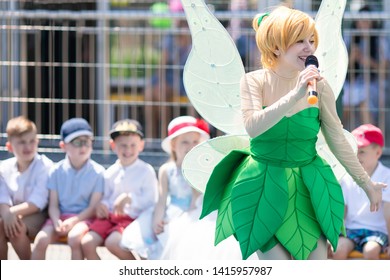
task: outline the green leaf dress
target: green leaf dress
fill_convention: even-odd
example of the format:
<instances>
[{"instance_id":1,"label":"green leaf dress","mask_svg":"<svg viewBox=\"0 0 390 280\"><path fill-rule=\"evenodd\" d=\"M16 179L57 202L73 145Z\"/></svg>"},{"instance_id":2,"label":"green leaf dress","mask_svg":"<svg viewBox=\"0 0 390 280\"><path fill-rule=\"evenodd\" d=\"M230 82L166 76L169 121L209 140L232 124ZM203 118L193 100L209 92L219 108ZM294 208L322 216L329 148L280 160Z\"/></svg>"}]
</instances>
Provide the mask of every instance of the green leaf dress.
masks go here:
<instances>
[{"instance_id":1,"label":"green leaf dress","mask_svg":"<svg viewBox=\"0 0 390 280\"><path fill-rule=\"evenodd\" d=\"M221 160L213 170L206 187L201 218L218 209L218 216L216 224L215 244L232 235L239 241L243 259L246 259L256 251L266 252L279 243L283 245L295 259L302 260L307 259L312 251L316 248L320 236L324 235L335 249L343 226L344 202L341 188L329 165L317 154L316 149L317 135L320 128L319 109L315 107L309 107L289 117L284 117L274 126L260 135L250 140L250 148L241 150L234 150Z\"/></svg>"}]
</instances>

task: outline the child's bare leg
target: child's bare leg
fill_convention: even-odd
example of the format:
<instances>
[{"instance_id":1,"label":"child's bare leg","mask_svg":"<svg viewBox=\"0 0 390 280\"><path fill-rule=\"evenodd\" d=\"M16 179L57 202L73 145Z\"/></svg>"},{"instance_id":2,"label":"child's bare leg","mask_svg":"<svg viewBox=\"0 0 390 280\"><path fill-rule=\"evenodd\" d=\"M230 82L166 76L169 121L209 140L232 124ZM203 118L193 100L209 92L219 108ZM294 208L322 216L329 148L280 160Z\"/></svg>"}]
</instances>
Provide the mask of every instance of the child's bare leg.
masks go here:
<instances>
[{"instance_id":1,"label":"child's bare leg","mask_svg":"<svg viewBox=\"0 0 390 280\"><path fill-rule=\"evenodd\" d=\"M25 224L21 222L20 227L21 225L20 231L17 235L9 239L9 240L13 247L20 260L30 260L31 258L31 243L30 239L27 234L27 228Z\"/></svg>"},{"instance_id":2,"label":"child's bare leg","mask_svg":"<svg viewBox=\"0 0 390 280\"><path fill-rule=\"evenodd\" d=\"M381 252L381 245L374 241L368 241L363 247L363 253L364 259L371 260L379 260L379 256Z\"/></svg>"},{"instance_id":3,"label":"child's bare leg","mask_svg":"<svg viewBox=\"0 0 390 280\"><path fill-rule=\"evenodd\" d=\"M81 245L81 241L84 236L88 231L89 230L88 225L84 222L83 221L78 223L69 231L68 236L68 245L70 246L71 250L71 259L74 260L80 260L84 259L84 256Z\"/></svg>"},{"instance_id":4,"label":"child's bare leg","mask_svg":"<svg viewBox=\"0 0 390 280\"><path fill-rule=\"evenodd\" d=\"M88 231L90 232L86 233L82 239L81 244L83 252L85 258L89 260L99 260L100 256L97 254L97 250L96 250L98 246L103 244L103 240L101 236L95 232L93 231Z\"/></svg>"},{"instance_id":5,"label":"child's bare leg","mask_svg":"<svg viewBox=\"0 0 390 280\"><path fill-rule=\"evenodd\" d=\"M120 259L123 260L136 260L137 258L130 251L122 249L119 245L122 237L122 234L117 231L113 231L107 238L105 242L106 247L109 251Z\"/></svg>"},{"instance_id":6,"label":"child's bare leg","mask_svg":"<svg viewBox=\"0 0 390 280\"><path fill-rule=\"evenodd\" d=\"M270 250L265 253L262 253L260 250L256 251L257 255L260 260L291 260L291 254L280 244L278 244Z\"/></svg>"},{"instance_id":7,"label":"child's bare leg","mask_svg":"<svg viewBox=\"0 0 390 280\"><path fill-rule=\"evenodd\" d=\"M5 234L4 227L4 225L2 220L0 217L0 260L7 260L8 258L8 243L7 245L8 240Z\"/></svg>"},{"instance_id":8,"label":"child's bare leg","mask_svg":"<svg viewBox=\"0 0 390 280\"><path fill-rule=\"evenodd\" d=\"M310 254L308 259L311 260L325 260L327 259L328 251L328 247L327 240L322 236L321 236L317 243L317 248Z\"/></svg>"},{"instance_id":9,"label":"child's bare leg","mask_svg":"<svg viewBox=\"0 0 390 280\"><path fill-rule=\"evenodd\" d=\"M55 237L54 229L53 225L47 225L42 228L42 229L37 235L34 241L33 249L31 259L36 260L44 260L46 255L46 251L49 244L53 242Z\"/></svg>"},{"instance_id":10,"label":"child's bare leg","mask_svg":"<svg viewBox=\"0 0 390 280\"><path fill-rule=\"evenodd\" d=\"M20 260L30 260L32 252L31 251L31 242L28 236L24 234L20 234L14 238L11 238L10 241L14 249Z\"/></svg>"},{"instance_id":11,"label":"child's bare leg","mask_svg":"<svg viewBox=\"0 0 390 280\"><path fill-rule=\"evenodd\" d=\"M345 237L340 237L339 239L338 246L336 250L337 251L333 253L333 259L338 260L345 260L347 259L350 252L354 250L355 245L353 241Z\"/></svg>"}]
</instances>

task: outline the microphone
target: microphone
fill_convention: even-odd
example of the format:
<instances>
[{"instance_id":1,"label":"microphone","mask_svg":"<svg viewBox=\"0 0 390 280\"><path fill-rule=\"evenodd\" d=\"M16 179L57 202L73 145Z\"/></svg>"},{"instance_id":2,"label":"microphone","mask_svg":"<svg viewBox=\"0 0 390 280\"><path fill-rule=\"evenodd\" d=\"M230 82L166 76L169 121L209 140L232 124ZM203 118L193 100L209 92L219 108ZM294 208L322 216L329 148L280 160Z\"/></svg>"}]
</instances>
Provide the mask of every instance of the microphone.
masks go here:
<instances>
[{"instance_id":1,"label":"microphone","mask_svg":"<svg viewBox=\"0 0 390 280\"><path fill-rule=\"evenodd\" d=\"M308 82L308 91L309 95L307 99L307 102L312 105L316 104L318 101L318 94L316 90L317 86L317 81L318 80L314 79ZM318 68L319 65L318 60L315 55L310 55L306 58L305 63L305 67L307 67L310 65L314 65Z\"/></svg>"}]
</instances>

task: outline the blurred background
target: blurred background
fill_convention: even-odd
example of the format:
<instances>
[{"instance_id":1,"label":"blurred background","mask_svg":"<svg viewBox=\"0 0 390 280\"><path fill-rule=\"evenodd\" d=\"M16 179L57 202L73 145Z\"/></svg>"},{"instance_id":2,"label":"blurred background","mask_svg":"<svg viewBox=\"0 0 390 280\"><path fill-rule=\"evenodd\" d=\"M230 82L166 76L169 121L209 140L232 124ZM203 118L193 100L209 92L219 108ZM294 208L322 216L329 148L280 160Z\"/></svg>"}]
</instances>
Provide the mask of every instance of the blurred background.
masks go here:
<instances>
[{"instance_id":1,"label":"blurred background","mask_svg":"<svg viewBox=\"0 0 390 280\"><path fill-rule=\"evenodd\" d=\"M58 147L60 126L66 120L73 117L83 117L89 121L95 132L94 159L106 166L112 164L115 158L108 146L108 132L112 124L119 119L130 118L139 120L145 128L146 148L141 157L157 169L167 158L160 148L161 139L165 137L168 123L171 119L180 115L198 115L187 98L182 81L183 68L191 47L190 32L179 0L154 1L144 0L33 0L0 0L0 160L10 157L4 146L6 139L5 129L8 119L20 115L25 115L36 123L41 141L39 151L57 161L65 156ZM337 102L338 112L345 128L351 130L363 123L370 122L380 127L385 134L386 142L383 159L385 164L390 166L390 81L389 77L390 13L390 0L363 1L348 0L343 22L343 34L350 57L350 61L345 85ZM321 0L278 1L272 0L205 0L209 8L226 28L235 42L247 72L259 68L260 57L254 40L254 32L250 25L254 15L280 3L305 11L315 17ZM223 135L216 129L212 129L212 136Z\"/></svg>"}]
</instances>

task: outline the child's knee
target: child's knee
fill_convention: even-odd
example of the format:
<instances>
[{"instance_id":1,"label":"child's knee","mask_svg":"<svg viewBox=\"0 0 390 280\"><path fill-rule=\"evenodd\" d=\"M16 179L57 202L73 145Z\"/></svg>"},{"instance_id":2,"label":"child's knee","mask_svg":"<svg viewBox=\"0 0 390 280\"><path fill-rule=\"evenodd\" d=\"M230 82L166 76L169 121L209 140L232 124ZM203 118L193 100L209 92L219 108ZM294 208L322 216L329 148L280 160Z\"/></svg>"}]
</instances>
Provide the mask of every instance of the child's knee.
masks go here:
<instances>
[{"instance_id":1,"label":"child's knee","mask_svg":"<svg viewBox=\"0 0 390 280\"><path fill-rule=\"evenodd\" d=\"M41 235L37 235L37 236L34 241L34 248L38 250L43 250L47 248L49 246L50 242L50 237L48 236Z\"/></svg>"},{"instance_id":2,"label":"child's knee","mask_svg":"<svg viewBox=\"0 0 390 280\"><path fill-rule=\"evenodd\" d=\"M105 247L110 251L115 251L119 249L120 249L119 242L120 244L120 237L119 239L117 235L110 234L106 239L104 243Z\"/></svg>"},{"instance_id":3,"label":"child's knee","mask_svg":"<svg viewBox=\"0 0 390 280\"><path fill-rule=\"evenodd\" d=\"M87 233L81 240L81 245L84 250L97 249L95 248L99 245L100 241L91 234L89 233Z\"/></svg>"},{"instance_id":4,"label":"child's knee","mask_svg":"<svg viewBox=\"0 0 390 280\"><path fill-rule=\"evenodd\" d=\"M73 248L77 248L81 246L81 242L82 238L81 236L68 236L67 242L70 247Z\"/></svg>"},{"instance_id":5,"label":"child's knee","mask_svg":"<svg viewBox=\"0 0 390 280\"><path fill-rule=\"evenodd\" d=\"M363 247L363 253L364 259L370 259L372 260L379 259L379 256L381 252L381 247L379 244L372 242L370 243L372 244L367 245L368 243Z\"/></svg>"},{"instance_id":6,"label":"child's knee","mask_svg":"<svg viewBox=\"0 0 390 280\"><path fill-rule=\"evenodd\" d=\"M350 251L345 248L339 248L332 254L332 258L335 259L339 260L343 260L347 259L350 252Z\"/></svg>"}]
</instances>

